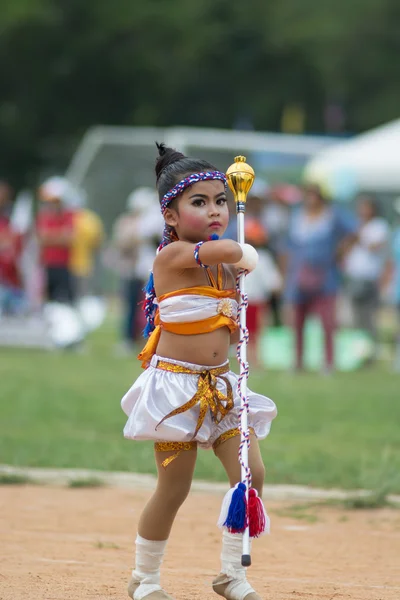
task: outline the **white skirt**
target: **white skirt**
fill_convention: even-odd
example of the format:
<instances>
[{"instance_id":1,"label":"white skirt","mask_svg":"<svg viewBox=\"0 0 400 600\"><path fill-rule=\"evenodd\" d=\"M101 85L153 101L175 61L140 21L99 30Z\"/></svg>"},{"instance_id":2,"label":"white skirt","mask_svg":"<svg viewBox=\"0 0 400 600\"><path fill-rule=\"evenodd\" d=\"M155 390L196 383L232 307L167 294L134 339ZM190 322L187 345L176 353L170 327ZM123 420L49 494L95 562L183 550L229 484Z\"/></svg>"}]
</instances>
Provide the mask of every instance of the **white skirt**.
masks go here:
<instances>
[{"instance_id":1,"label":"white skirt","mask_svg":"<svg viewBox=\"0 0 400 600\"><path fill-rule=\"evenodd\" d=\"M204 420L195 438L193 438L201 408L197 405L186 411L171 417L159 424L164 417L187 402L196 394L199 377L197 374L177 373L156 368L158 361L165 361L193 371L203 371L219 367L207 367L190 363L169 359L154 355L148 368L142 373L122 399L121 405L128 418L124 431L124 436L129 439L180 442L196 441L203 448L210 448L219 437L226 432L239 426L240 397L238 391L238 376L230 370L222 376L227 379L232 386L234 406L224 418L217 423L214 419L209 409ZM272 421L277 414L276 404L267 397L248 390L249 407L248 426L253 429L257 438L262 439L268 435ZM217 389L226 395L226 385L221 377L217 377Z\"/></svg>"}]
</instances>

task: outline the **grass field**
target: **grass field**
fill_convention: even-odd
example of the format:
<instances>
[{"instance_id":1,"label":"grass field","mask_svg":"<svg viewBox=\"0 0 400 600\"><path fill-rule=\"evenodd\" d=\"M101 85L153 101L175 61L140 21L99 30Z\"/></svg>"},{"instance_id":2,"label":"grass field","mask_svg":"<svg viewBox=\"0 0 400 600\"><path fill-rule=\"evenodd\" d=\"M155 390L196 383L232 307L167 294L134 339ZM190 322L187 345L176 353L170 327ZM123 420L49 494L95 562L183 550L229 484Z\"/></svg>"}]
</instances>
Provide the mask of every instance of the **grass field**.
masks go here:
<instances>
[{"instance_id":1,"label":"grass field","mask_svg":"<svg viewBox=\"0 0 400 600\"><path fill-rule=\"evenodd\" d=\"M111 322L88 341L87 352L83 354L0 349L1 402L0 407L0 463L14 465L88 468L154 473L152 443L125 441L121 433L126 418L120 409L119 400L140 371L138 361L133 358L116 359L111 351L116 337ZM261 445L269 483L293 483L329 487L384 489L391 492L400 492L400 378L382 366L356 373L338 374L331 377L262 372L251 373L250 387L271 396L278 405L279 415L273 424L271 434ZM224 479L223 472L212 452L199 452L196 477L214 480Z\"/></svg>"}]
</instances>

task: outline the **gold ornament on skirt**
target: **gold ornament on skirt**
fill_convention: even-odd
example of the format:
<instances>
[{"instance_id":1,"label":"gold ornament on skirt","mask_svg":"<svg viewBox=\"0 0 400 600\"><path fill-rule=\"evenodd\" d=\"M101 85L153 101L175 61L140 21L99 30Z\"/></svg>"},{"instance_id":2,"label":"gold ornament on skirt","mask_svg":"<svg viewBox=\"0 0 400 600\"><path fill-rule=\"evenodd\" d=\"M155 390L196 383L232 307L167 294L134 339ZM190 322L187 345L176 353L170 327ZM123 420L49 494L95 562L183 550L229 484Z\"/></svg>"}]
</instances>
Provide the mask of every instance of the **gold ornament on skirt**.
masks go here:
<instances>
[{"instance_id":1,"label":"gold ornament on skirt","mask_svg":"<svg viewBox=\"0 0 400 600\"><path fill-rule=\"evenodd\" d=\"M232 317L233 315L233 306L231 300L227 298L224 298L219 301L217 308L217 313L223 315L227 317Z\"/></svg>"}]
</instances>

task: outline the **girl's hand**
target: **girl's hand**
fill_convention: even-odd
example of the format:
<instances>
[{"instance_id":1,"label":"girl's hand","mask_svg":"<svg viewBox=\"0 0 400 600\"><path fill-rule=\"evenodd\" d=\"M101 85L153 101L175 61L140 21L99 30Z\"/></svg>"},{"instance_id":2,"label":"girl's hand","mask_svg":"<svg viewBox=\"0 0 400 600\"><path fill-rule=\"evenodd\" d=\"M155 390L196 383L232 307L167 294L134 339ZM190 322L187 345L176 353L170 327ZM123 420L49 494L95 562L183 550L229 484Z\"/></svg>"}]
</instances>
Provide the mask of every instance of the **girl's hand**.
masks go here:
<instances>
[{"instance_id":1,"label":"girl's hand","mask_svg":"<svg viewBox=\"0 0 400 600\"><path fill-rule=\"evenodd\" d=\"M253 271L256 267L258 262L258 254L255 248L249 244L245 243L246 244L239 244L242 250L242 258L236 263L232 265L238 269L243 269L249 272Z\"/></svg>"}]
</instances>

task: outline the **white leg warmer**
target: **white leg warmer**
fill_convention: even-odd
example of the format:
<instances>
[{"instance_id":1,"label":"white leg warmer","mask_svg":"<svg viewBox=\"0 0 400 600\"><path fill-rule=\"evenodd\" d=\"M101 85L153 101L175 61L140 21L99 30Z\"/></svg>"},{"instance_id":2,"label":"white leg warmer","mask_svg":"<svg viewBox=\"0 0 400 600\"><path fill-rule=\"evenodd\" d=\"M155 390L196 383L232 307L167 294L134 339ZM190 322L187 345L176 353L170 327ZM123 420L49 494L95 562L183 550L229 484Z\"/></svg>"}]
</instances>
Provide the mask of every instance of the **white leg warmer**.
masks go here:
<instances>
[{"instance_id":1,"label":"white leg warmer","mask_svg":"<svg viewBox=\"0 0 400 600\"><path fill-rule=\"evenodd\" d=\"M224 530L223 532L221 562L221 573L226 575L226 583L228 583L226 590L227 597L233 600L244 600L246 596L254 591L246 579L246 568L241 565L242 547L242 535L230 533Z\"/></svg>"},{"instance_id":2,"label":"white leg warmer","mask_svg":"<svg viewBox=\"0 0 400 600\"><path fill-rule=\"evenodd\" d=\"M132 577L140 583L134 594L134 600L141 600L151 593L155 591L161 590L160 581L160 569L168 539L164 541L157 541L147 540L138 535L136 536L136 559L135 568L132 572Z\"/></svg>"}]
</instances>

